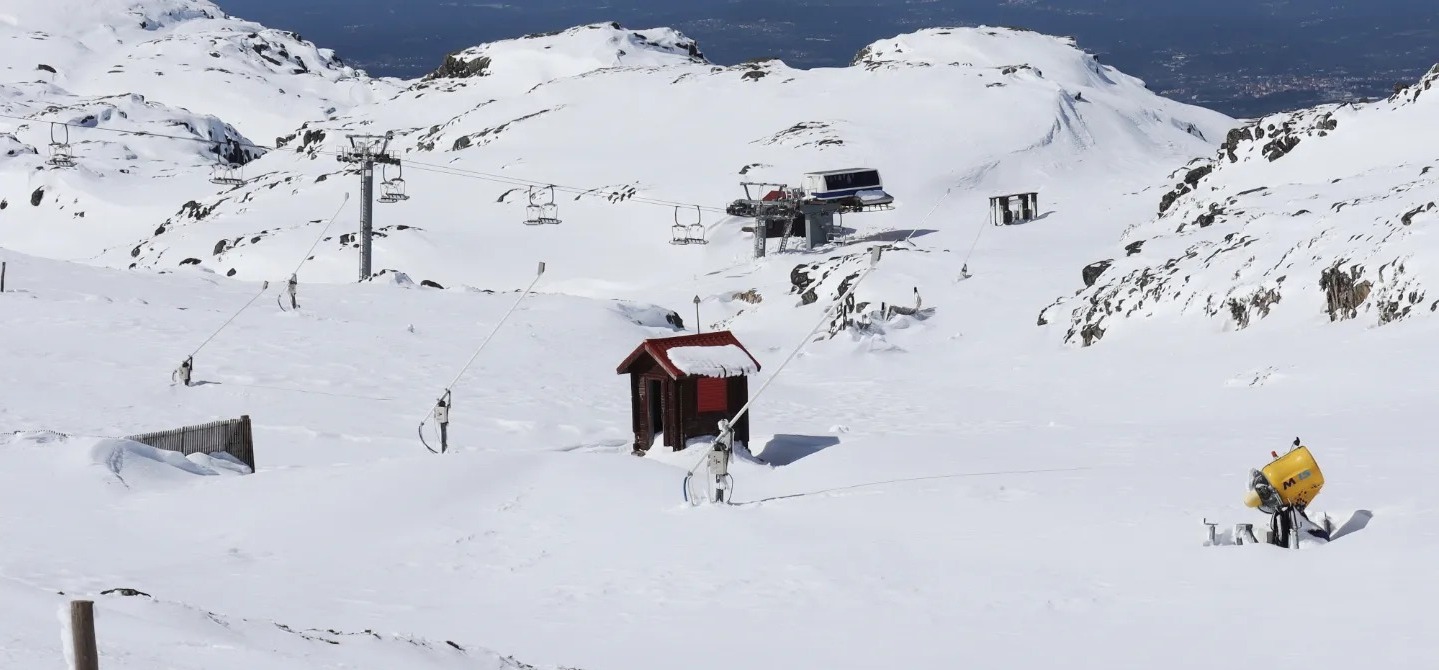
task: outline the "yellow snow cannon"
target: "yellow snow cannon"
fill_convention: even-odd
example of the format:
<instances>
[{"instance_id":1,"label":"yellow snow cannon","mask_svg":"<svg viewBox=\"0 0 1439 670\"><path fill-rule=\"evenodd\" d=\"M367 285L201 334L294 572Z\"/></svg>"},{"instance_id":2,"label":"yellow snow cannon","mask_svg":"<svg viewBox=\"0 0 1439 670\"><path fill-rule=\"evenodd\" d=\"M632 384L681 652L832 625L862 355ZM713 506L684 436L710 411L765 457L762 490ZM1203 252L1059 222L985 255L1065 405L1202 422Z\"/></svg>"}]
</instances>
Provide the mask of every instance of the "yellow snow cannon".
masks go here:
<instances>
[{"instance_id":1,"label":"yellow snow cannon","mask_svg":"<svg viewBox=\"0 0 1439 670\"><path fill-rule=\"evenodd\" d=\"M1261 469L1252 473L1251 489L1245 495L1246 506L1263 510L1272 514L1284 507L1306 508L1319 493L1324 484L1324 477L1311 452L1296 439L1294 449L1281 456L1270 452L1277 458Z\"/></svg>"},{"instance_id":2,"label":"yellow snow cannon","mask_svg":"<svg viewBox=\"0 0 1439 670\"><path fill-rule=\"evenodd\" d=\"M1301 530L1312 537L1328 541L1330 532L1327 522L1322 528L1308 519L1305 510L1322 489L1325 480L1311 452L1296 438L1290 451L1281 456L1271 451L1273 461L1259 470L1251 470L1250 490L1245 494L1245 504L1271 515L1269 535L1265 538L1268 543L1289 548L1299 548Z\"/></svg>"}]
</instances>

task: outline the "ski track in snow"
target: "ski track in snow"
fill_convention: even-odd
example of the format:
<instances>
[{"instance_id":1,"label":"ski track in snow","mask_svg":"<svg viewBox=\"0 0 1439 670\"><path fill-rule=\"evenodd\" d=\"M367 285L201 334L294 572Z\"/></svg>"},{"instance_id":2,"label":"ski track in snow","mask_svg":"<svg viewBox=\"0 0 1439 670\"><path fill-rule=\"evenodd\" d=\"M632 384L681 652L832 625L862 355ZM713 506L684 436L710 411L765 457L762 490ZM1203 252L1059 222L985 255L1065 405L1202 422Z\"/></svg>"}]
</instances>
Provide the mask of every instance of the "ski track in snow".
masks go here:
<instances>
[{"instance_id":1,"label":"ski track in snow","mask_svg":"<svg viewBox=\"0 0 1439 670\"><path fill-rule=\"evenodd\" d=\"M1395 239L1336 241L1353 225L1376 237L1429 190L1411 141L1384 133L1386 117L1418 128L1433 94L1344 112L1333 135L1307 135L1290 156L1269 162L1259 139L1156 217L1157 197L1214 154L1236 121L1160 98L1059 38L1000 29L933 29L874 43L851 67L799 72L777 62L713 66L677 31L594 26L467 49L447 69L488 74L413 82L369 79L298 37L228 17L207 1L150 0L129 4L23 0L0 17L0 115L0 169L0 259L8 264L0 338L0 668L56 667L63 658L54 614L73 596L96 599L103 668L112 669L551 668L908 667L1209 668L1280 640L1300 640L1310 668L1410 665L1439 655L1419 606L1437 589L1423 577L1439 549L1434 505L1421 486L1439 465L1423 448L1432 391L1433 318L1321 320L1314 290L1293 292L1244 329L1174 307L1119 314L1087 309L1176 258L1183 295L1250 295L1265 277L1245 275L1317 234L1326 241L1302 269L1377 247L1369 272L1402 255L1423 276L1425 210ZM749 387L757 391L875 245L901 239L857 292L857 303L912 306L916 287L929 313L810 343L753 407L750 457L735 460L736 506L688 508L680 482L704 446L634 458L627 380L613 369L642 339L694 331L694 296L706 331L730 327L763 367ZM849 242L752 261L745 220L703 214L709 245L670 246L673 211L632 197L725 205L742 179L796 182L803 172L854 165L878 167L899 202L894 211L844 216ZM1347 528L1330 544L1287 553L1267 547L1204 548L1202 519L1264 523L1240 502L1247 474L1299 434L1314 451L1329 483L1314 507ZM319 235L342 195L357 186L332 155L348 133L392 130L412 199L376 211L378 281L355 283L354 201L331 232ZM206 143L73 129L76 169L47 168L49 121L86 118L101 128L287 143L246 165L244 186L214 186ZM243 415L254 418L257 473L220 459L182 458L114 438ZM450 454L433 457L416 440L415 424L532 278L536 260L550 264L545 276L454 389ZM611 200L560 194L560 226L522 226L524 192L426 165L611 192L643 184ZM1038 189L1043 219L1023 226L988 227L987 196ZM1271 222L1317 197L1355 203L1327 220L1332 233ZM261 289L271 287L196 355L195 387L174 387L169 371ZM1207 267L1183 253L1194 244L1223 245L1229 232L1262 240ZM1101 313L1112 334L1089 348L1061 344L1070 326ZM300 271L299 311L282 311L274 297L316 236L322 241ZM1240 206L1201 232L1170 232L1215 202ZM790 272L817 263L816 304L802 305ZM1356 144L1370 149L1342 188L1325 185ZM1080 269L1102 258L1116 263L1085 289Z\"/></svg>"}]
</instances>

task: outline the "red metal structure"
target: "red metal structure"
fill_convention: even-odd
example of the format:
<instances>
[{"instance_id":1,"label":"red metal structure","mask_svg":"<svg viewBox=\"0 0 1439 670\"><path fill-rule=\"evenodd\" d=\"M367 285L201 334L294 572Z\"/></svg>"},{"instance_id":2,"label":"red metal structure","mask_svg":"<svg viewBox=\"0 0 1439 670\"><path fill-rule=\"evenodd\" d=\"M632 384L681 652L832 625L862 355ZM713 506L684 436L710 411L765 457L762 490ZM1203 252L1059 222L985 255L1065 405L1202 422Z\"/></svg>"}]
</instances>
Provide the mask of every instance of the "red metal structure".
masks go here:
<instances>
[{"instance_id":1,"label":"red metal structure","mask_svg":"<svg viewBox=\"0 0 1439 670\"><path fill-rule=\"evenodd\" d=\"M719 434L718 421L731 419L748 400L748 375L759 371L759 364L730 331L645 340L617 367L617 374L630 374L635 454L642 454L654 444L657 435L663 435L663 444L674 450L683 449L690 438ZM735 441L746 442L749 438L749 413L734 426ZM684 348L684 356L672 361L671 352ZM713 357L706 360L705 349L712 350Z\"/></svg>"}]
</instances>

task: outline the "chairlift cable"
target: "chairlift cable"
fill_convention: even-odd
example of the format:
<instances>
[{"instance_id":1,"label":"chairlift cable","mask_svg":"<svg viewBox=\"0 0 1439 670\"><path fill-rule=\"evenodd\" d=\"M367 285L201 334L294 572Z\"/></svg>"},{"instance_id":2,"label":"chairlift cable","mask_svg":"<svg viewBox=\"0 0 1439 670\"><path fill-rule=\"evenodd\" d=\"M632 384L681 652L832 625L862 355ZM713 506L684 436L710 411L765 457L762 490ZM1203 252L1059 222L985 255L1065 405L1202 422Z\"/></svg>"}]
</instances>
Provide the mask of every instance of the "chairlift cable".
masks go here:
<instances>
[{"instance_id":1,"label":"chairlift cable","mask_svg":"<svg viewBox=\"0 0 1439 670\"><path fill-rule=\"evenodd\" d=\"M493 174L451 166L406 160L411 169L520 187L532 186L546 188L551 186L557 191L583 197L607 197L611 192L598 188L585 188L555 184L547 182ZM99 132L192 142L214 145L218 141L213 139L96 126L92 127L61 121L51 121L50 124L66 127L66 133L71 126ZM705 212L725 214L724 208L661 199L638 196L623 199L623 201L656 206L671 207L677 206L698 207ZM243 140L227 139L234 146L270 152L278 152L284 149ZM38 122L33 118L0 113L0 118L30 123ZM314 153L326 155L341 155L341 151L314 149Z\"/></svg>"}]
</instances>

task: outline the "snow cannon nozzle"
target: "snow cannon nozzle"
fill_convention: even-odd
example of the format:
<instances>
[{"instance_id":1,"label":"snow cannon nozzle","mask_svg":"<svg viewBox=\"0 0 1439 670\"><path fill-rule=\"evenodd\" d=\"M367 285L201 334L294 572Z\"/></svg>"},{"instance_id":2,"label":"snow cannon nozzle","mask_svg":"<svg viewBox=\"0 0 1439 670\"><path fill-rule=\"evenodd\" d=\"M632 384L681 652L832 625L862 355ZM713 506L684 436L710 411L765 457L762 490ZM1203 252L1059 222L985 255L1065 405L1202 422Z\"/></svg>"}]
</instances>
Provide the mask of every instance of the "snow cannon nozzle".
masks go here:
<instances>
[{"instance_id":1,"label":"snow cannon nozzle","mask_svg":"<svg viewBox=\"0 0 1439 670\"><path fill-rule=\"evenodd\" d=\"M1245 496L1245 506L1255 507L1272 514L1285 507L1306 508L1318 494L1324 485L1323 474L1309 449L1303 446L1299 446L1282 456L1272 451L1273 461L1259 470L1251 470L1250 489Z\"/></svg>"}]
</instances>

